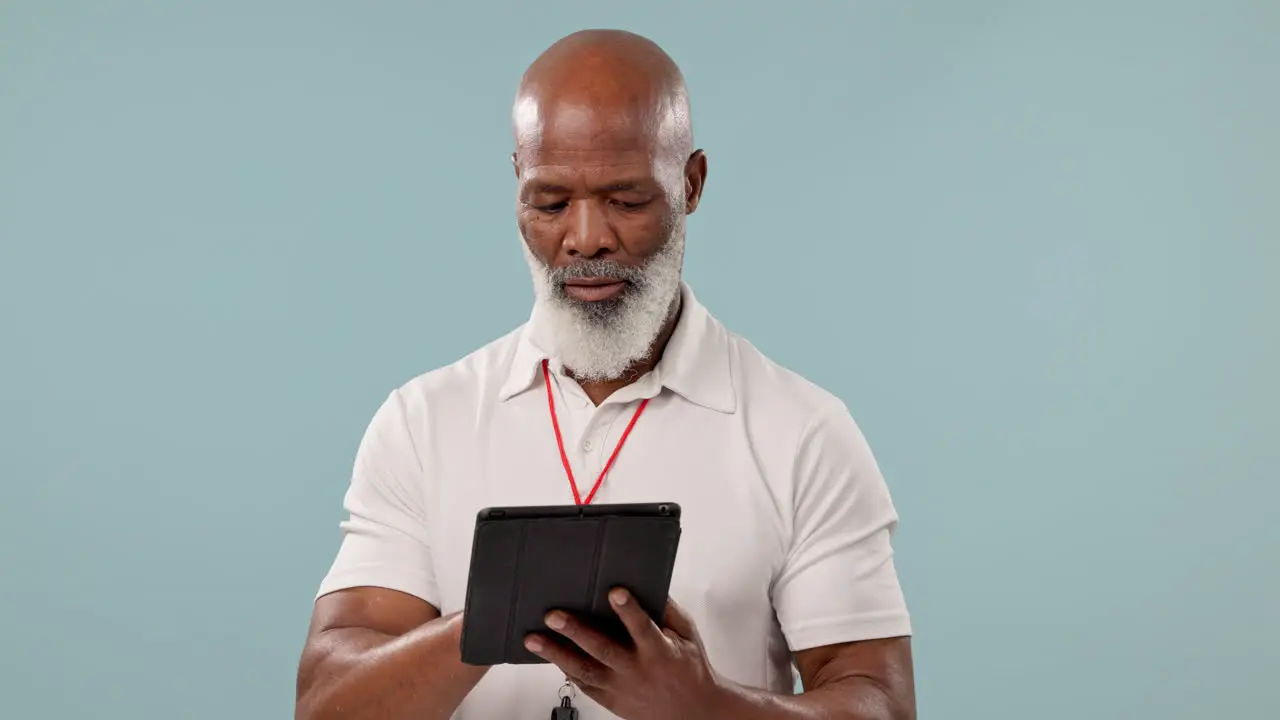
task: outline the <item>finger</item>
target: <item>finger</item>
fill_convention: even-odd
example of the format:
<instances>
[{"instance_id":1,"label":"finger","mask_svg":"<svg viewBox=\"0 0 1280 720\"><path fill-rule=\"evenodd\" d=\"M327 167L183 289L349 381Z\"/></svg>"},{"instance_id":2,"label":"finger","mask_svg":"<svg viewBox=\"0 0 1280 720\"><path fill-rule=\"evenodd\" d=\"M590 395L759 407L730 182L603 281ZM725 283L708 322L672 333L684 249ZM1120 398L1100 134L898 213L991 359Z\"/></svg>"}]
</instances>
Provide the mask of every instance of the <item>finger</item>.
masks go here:
<instances>
[{"instance_id":1,"label":"finger","mask_svg":"<svg viewBox=\"0 0 1280 720\"><path fill-rule=\"evenodd\" d=\"M534 654L558 667L569 679L582 688L603 686L607 675L607 669L594 660L537 634L532 634L525 638L525 647Z\"/></svg>"},{"instance_id":2,"label":"finger","mask_svg":"<svg viewBox=\"0 0 1280 720\"><path fill-rule=\"evenodd\" d=\"M674 631L682 637L695 641L699 639L697 628L693 620L681 606L669 597L664 622L664 626Z\"/></svg>"},{"instance_id":3,"label":"finger","mask_svg":"<svg viewBox=\"0 0 1280 720\"><path fill-rule=\"evenodd\" d=\"M547 626L571 641L590 657L607 667L616 668L625 662L627 656L625 650L607 636L566 613L559 611L552 611L546 618Z\"/></svg>"},{"instance_id":4,"label":"finger","mask_svg":"<svg viewBox=\"0 0 1280 720\"><path fill-rule=\"evenodd\" d=\"M635 599L633 595L624 588L615 588L609 594L609 600L615 612L619 617L628 631L637 648L641 649L651 647L665 640L660 629Z\"/></svg>"}]
</instances>

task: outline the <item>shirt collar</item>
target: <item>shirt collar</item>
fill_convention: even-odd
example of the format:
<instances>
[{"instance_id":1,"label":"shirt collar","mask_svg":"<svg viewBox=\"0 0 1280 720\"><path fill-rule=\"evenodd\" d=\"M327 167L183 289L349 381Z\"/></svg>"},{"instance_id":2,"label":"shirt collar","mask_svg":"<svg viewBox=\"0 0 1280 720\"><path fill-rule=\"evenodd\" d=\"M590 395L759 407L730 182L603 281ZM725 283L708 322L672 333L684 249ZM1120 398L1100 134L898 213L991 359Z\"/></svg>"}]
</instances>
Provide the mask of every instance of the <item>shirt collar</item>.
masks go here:
<instances>
[{"instance_id":1,"label":"shirt collar","mask_svg":"<svg viewBox=\"0 0 1280 720\"><path fill-rule=\"evenodd\" d=\"M699 303L688 286L681 283L682 306L680 318L658 364L652 373L660 385L696 404L723 413L732 413L736 408L736 395L732 382L729 353L730 347L727 330ZM539 315L535 308L528 323L519 331L519 339L506 380L499 390L499 399L505 401L531 388L538 382L541 360L550 358L554 369L556 361L538 347L534 340Z\"/></svg>"}]
</instances>

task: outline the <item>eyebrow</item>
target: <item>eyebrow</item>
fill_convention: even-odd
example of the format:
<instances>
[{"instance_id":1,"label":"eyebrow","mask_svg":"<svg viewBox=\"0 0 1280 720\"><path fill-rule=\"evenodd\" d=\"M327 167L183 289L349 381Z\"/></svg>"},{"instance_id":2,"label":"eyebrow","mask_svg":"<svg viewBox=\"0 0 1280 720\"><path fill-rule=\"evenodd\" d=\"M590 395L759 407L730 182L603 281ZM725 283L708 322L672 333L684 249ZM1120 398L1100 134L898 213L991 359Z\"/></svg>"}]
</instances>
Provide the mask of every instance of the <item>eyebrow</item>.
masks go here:
<instances>
[{"instance_id":1,"label":"eyebrow","mask_svg":"<svg viewBox=\"0 0 1280 720\"><path fill-rule=\"evenodd\" d=\"M525 187L524 194L568 194L573 191L566 186L554 183L538 181L533 181ZM610 183L606 185L592 187L591 192L596 193L608 193L638 191L643 189L643 182L636 180L629 180Z\"/></svg>"},{"instance_id":2,"label":"eyebrow","mask_svg":"<svg viewBox=\"0 0 1280 720\"><path fill-rule=\"evenodd\" d=\"M536 181L526 185L523 190L523 194L538 194L542 193L553 194L566 194L572 191L567 187L562 185L551 183Z\"/></svg>"},{"instance_id":3,"label":"eyebrow","mask_svg":"<svg viewBox=\"0 0 1280 720\"><path fill-rule=\"evenodd\" d=\"M637 181L622 181L599 187L594 190L600 192L624 192L641 190L641 183Z\"/></svg>"}]
</instances>

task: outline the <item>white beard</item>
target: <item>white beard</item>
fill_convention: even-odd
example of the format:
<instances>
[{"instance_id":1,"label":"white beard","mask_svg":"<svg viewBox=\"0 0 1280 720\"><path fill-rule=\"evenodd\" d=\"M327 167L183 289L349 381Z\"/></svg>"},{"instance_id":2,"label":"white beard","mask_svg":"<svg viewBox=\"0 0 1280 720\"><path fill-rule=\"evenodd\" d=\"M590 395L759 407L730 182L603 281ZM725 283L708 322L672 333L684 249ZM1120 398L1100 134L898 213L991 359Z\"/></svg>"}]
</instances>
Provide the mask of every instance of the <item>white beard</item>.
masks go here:
<instances>
[{"instance_id":1,"label":"white beard","mask_svg":"<svg viewBox=\"0 0 1280 720\"><path fill-rule=\"evenodd\" d=\"M532 275L535 298L535 344L557 359L580 381L597 382L618 380L636 363L648 359L654 342L662 330L680 290L684 247L684 230L678 227L663 248L639 268L620 266L609 261L589 260L558 270L547 266L531 252L526 242L521 242ZM564 277L584 277L607 276L624 278L631 283L617 299L597 303L577 301L563 292Z\"/></svg>"}]
</instances>

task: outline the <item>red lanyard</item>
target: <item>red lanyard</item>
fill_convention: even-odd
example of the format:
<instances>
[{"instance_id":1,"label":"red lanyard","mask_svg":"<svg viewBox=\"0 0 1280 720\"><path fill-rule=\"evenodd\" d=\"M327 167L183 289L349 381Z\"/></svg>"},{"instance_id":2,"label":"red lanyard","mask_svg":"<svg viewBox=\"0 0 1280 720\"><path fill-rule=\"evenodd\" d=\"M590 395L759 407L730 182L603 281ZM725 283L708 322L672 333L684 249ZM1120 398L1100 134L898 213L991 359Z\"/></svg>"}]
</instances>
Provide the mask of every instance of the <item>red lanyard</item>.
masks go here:
<instances>
[{"instance_id":1,"label":"red lanyard","mask_svg":"<svg viewBox=\"0 0 1280 720\"><path fill-rule=\"evenodd\" d=\"M546 386L549 411L561 459L571 487L576 505L589 505L600 487L606 475L615 461L634 426L649 402L648 397L641 402L621 436L616 447L601 471L592 488L585 499L581 498L565 448L556 412L549 369L549 361L545 359L541 362Z\"/></svg>"}]
</instances>

